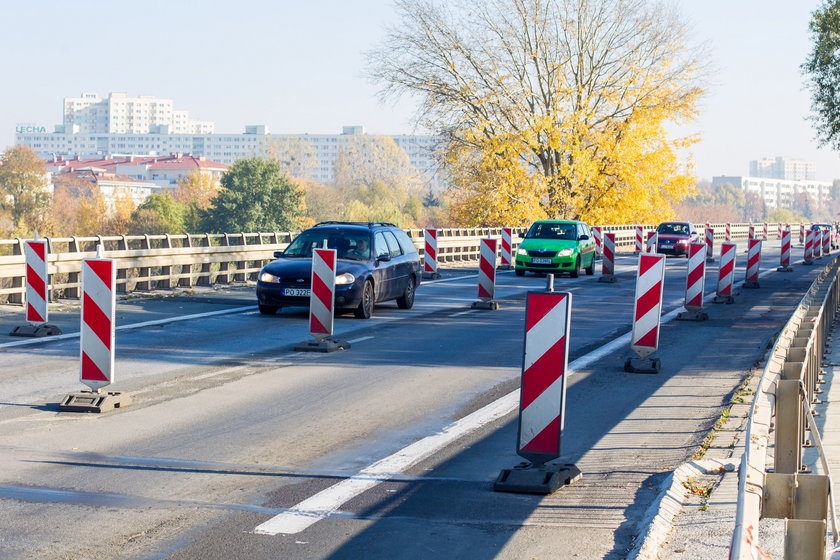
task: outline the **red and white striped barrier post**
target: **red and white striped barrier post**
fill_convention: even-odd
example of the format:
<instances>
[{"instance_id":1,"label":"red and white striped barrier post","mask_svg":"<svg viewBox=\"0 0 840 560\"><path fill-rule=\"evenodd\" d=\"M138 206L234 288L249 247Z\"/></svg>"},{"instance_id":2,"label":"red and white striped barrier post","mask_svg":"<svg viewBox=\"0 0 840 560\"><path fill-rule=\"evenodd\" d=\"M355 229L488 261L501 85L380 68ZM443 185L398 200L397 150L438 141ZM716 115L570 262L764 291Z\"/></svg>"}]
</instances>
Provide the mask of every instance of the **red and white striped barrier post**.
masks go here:
<instances>
[{"instance_id":1,"label":"red and white striped barrier post","mask_svg":"<svg viewBox=\"0 0 840 560\"><path fill-rule=\"evenodd\" d=\"M826 256L830 256L831 234L831 230L827 228L822 231L822 254Z\"/></svg>"},{"instance_id":2,"label":"red and white striped barrier post","mask_svg":"<svg viewBox=\"0 0 840 560\"><path fill-rule=\"evenodd\" d=\"M526 313L517 443L517 454L531 463L525 468L503 469L494 484L494 491L549 494L566 484L570 484L580 479L580 470L572 464L546 466L545 463L560 457L563 430L571 312L571 293L529 292L526 297Z\"/></svg>"},{"instance_id":3,"label":"red and white striped barrier post","mask_svg":"<svg viewBox=\"0 0 840 560\"><path fill-rule=\"evenodd\" d=\"M734 295L733 291L734 279L734 274L736 262L736 244L727 242L721 245L721 258L717 285L716 290L716 295L713 300L714 303L724 303L729 304L734 303Z\"/></svg>"},{"instance_id":4,"label":"red and white striped barrier post","mask_svg":"<svg viewBox=\"0 0 840 560\"><path fill-rule=\"evenodd\" d=\"M769 223L765 222L763 224L763 238L764 240L768 240L768 224Z\"/></svg>"},{"instance_id":5,"label":"red and white striped barrier post","mask_svg":"<svg viewBox=\"0 0 840 560\"><path fill-rule=\"evenodd\" d=\"M472 303L472 309L482 309L495 310L499 309L499 304L494 300L495 292L496 267L497 249L497 240L490 238L484 238L480 240L480 255L478 277L478 296L479 300Z\"/></svg>"},{"instance_id":6,"label":"red and white striped barrier post","mask_svg":"<svg viewBox=\"0 0 840 560\"><path fill-rule=\"evenodd\" d=\"M804 245L805 239L805 227L804 223L800 223L799 226L799 245Z\"/></svg>"},{"instance_id":7,"label":"red and white striped barrier post","mask_svg":"<svg viewBox=\"0 0 840 560\"><path fill-rule=\"evenodd\" d=\"M691 243L689 246L689 256L687 265L685 306L686 312L679 312L676 319L680 320L701 321L708 319L708 315L702 311L705 285L705 266L707 245L700 243Z\"/></svg>"},{"instance_id":8,"label":"red and white striped barrier post","mask_svg":"<svg viewBox=\"0 0 840 560\"><path fill-rule=\"evenodd\" d=\"M502 233L500 251L500 264L499 269L508 270L512 268L512 228L502 228Z\"/></svg>"},{"instance_id":9,"label":"red and white striped barrier post","mask_svg":"<svg viewBox=\"0 0 840 560\"><path fill-rule=\"evenodd\" d=\"M748 227L748 239L754 239L755 237L755 228L754 224L750 223Z\"/></svg>"},{"instance_id":10,"label":"red and white striped barrier post","mask_svg":"<svg viewBox=\"0 0 840 560\"><path fill-rule=\"evenodd\" d=\"M598 281L606 283L616 283L615 268L615 233L604 233L603 244L602 274Z\"/></svg>"},{"instance_id":11,"label":"red and white striped barrier post","mask_svg":"<svg viewBox=\"0 0 840 560\"><path fill-rule=\"evenodd\" d=\"M350 348L350 344L342 340L338 340L333 337L334 327L337 253L336 249L320 248L314 248L312 256L311 283L309 313L309 333L314 339L301 343L294 348L295 351L314 352L331 352ZM367 297L367 292L362 297Z\"/></svg>"},{"instance_id":12,"label":"red and white striped barrier post","mask_svg":"<svg viewBox=\"0 0 840 560\"><path fill-rule=\"evenodd\" d=\"M805 236L805 240L803 260L803 265L813 265L814 255L813 249L814 237L814 231L808 230Z\"/></svg>"},{"instance_id":13,"label":"red and white striped barrier post","mask_svg":"<svg viewBox=\"0 0 840 560\"><path fill-rule=\"evenodd\" d=\"M822 248L822 238L820 230L816 229L817 230L812 230L812 257L815 259L821 258L822 254L821 250Z\"/></svg>"},{"instance_id":14,"label":"red and white striped barrier post","mask_svg":"<svg viewBox=\"0 0 840 560\"><path fill-rule=\"evenodd\" d=\"M649 358L658 348L665 266L665 256L658 254L641 254L639 259L635 295L635 300L631 344L631 349L638 355L638 359L628 358L625 363L624 370L628 372L639 373L659 373L661 364L658 358Z\"/></svg>"},{"instance_id":15,"label":"red and white striped barrier post","mask_svg":"<svg viewBox=\"0 0 840 560\"><path fill-rule=\"evenodd\" d=\"M649 253L656 253L657 246L658 242L658 232L654 231L650 231L647 235L647 244L646 251Z\"/></svg>"},{"instance_id":16,"label":"red and white striped barrier post","mask_svg":"<svg viewBox=\"0 0 840 560\"><path fill-rule=\"evenodd\" d=\"M725 242L730 243L732 240L731 227L731 223L726 223L725 234Z\"/></svg>"},{"instance_id":17,"label":"red and white striped barrier post","mask_svg":"<svg viewBox=\"0 0 840 560\"><path fill-rule=\"evenodd\" d=\"M49 278L48 273L48 246L46 240L39 240L36 232L34 240L25 240L24 245L25 269L25 319L29 324L16 327L8 334L12 336L38 337L61 334L61 330L56 326L48 323Z\"/></svg>"},{"instance_id":18,"label":"red and white striped barrier post","mask_svg":"<svg viewBox=\"0 0 840 560\"><path fill-rule=\"evenodd\" d=\"M711 227L707 227L704 234L705 238L706 252L706 262L714 262L714 231Z\"/></svg>"},{"instance_id":19,"label":"red and white striped barrier post","mask_svg":"<svg viewBox=\"0 0 840 560\"><path fill-rule=\"evenodd\" d=\"M639 254L643 252L644 234L644 230L642 226L636 226L635 231L635 254Z\"/></svg>"},{"instance_id":20,"label":"red and white striped barrier post","mask_svg":"<svg viewBox=\"0 0 840 560\"><path fill-rule=\"evenodd\" d=\"M438 271L438 251L437 234L438 230L433 228L424 229L424 278L436 279L441 277Z\"/></svg>"},{"instance_id":21,"label":"red and white striped barrier post","mask_svg":"<svg viewBox=\"0 0 840 560\"><path fill-rule=\"evenodd\" d=\"M592 226L592 230L595 242L595 259L601 258L602 252L602 230L601 226Z\"/></svg>"},{"instance_id":22,"label":"red and white striped barrier post","mask_svg":"<svg viewBox=\"0 0 840 560\"><path fill-rule=\"evenodd\" d=\"M790 266L791 258L791 231L789 227L783 231L782 235L780 259L780 265L777 269L777 271L784 272L792 272L793 268Z\"/></svg>"},{"instance_id":23,"label":"red and white striped barrier post","mask_svg":"<svg viewBox=\"0 0 840 560\"><path fill-rule=\"evenodd\" d=\"M777 240L781 240L783 236L783 225L781 222L777 223Z\"/></svg>"},{"instance_id":24,"label":"red and white striped barrier post","mask_svg":"<svg viewBox=\"0 0 840 560\"><path fill-rule=\"evenodd\" d=\"M749 241L746 276L743 285L744 288L759 288L760 286L758 281L759 277L761 250L762 240L752 239Z\"/></svg>"},{"instance_id":25,"label":"red and white striped barrier post","mask_svg":"<svg viewBox=\"0 0 840 560\"><path fill-rule=\"evenodd\" d=\"M104 258L102 245L98 245L96 257L83 259L81 272L82 290L80 337L80 382L91 390L66 395L59 408L66 411L99 412L127 406L132 401L128 396L118 392L102 393L101 389L114 382L115 343L116 273L116 261Z\"/></svg>"}]
</instances>

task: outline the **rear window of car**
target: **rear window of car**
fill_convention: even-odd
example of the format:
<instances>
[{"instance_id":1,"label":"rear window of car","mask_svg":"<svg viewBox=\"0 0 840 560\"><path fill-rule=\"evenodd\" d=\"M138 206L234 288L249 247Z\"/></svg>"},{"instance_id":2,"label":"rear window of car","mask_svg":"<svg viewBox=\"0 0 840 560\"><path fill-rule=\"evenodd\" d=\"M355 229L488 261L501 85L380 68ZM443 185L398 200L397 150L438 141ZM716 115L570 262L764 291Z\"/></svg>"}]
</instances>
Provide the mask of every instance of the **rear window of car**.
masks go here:
<instances>
[{"instance_id":1,"label":"rear window of car","mask_svg":"<svg viewBox=\"0 0 840 560\"><path fill-rule=\"evenodd\" d=\"M689 235L689 229L688 225L684 224L674 223L663 223L658 228L656 232L666 234L670 234Z\"/></svg>"}]
</instances>

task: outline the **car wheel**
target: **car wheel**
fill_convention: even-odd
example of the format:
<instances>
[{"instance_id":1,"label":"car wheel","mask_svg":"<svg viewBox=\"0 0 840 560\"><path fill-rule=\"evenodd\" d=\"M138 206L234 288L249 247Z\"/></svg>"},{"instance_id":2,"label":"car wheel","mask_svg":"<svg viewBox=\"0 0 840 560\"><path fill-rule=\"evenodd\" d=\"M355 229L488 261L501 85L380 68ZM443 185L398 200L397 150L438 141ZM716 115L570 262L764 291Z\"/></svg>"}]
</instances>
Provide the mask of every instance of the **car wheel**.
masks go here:
<instances>
[{"instance_id":1,"label":"car wheel","mask_svg":"<svg viewBox=\"0 0 840 560\"><path fill-rule=\"evenodd\" d=\"M572 278L576 278L579 277L581 261L579 256L578 255L575 262L574 267L571 271L570 274Z\"/></svg>"},{"instance_id":2,"label":"car wheel","mask_svg":"<svg viewBox=\"0 0 840 560\"><path fill-rule=\"evenodd\" d=\"M373 283L369 280L365 282L363 289L361 301L354 311L355 317L362 319L369 319L372 315L375 301L374 300L374 288Z\"/></svg>"},{"instance_id":3,"label":"car wheel","mask_svg":"<svg viewBox=\"0 0 840 560\"><path fill-rule=\"evenodd\" d=\"M274 315L280 307L279 306L275 306L260 304L258 304L258 308L260 313L266 315Z\"/></svg>"},{"instance_id":4,"label":"car wheel","mask_svg":"<svg viewBox=\"0 0 840 560\"><path fill-rule=\"evenodd\" d=\"M415 296L415 280L414 276L410 276L404 292L402 296L398 297L396 301L399 308L402 309L411 309L413 305Z\"/></svg>"},{"instance_id":5,"label":"car wheel","mask_svg":"<svg viewBox=\"0 0 840 560\"><path fill-rule=\"evenodd\" d=\"M515 268L515 275L519 277L521 277L525 275L525 271L526 270L517 268L516 270Z\"/></svg>"},{"instance_id":6,"label":"car wheel","mask_svg":"<svg viewBox=\"0 0 840 560\"><path fill-rule=\"evenodd\" d=\"M594 274L595 270L595 257L593 256L592 260L591 260L589 265L585 269L586 275L590 276Z\"/></svg>"}]
</instances>

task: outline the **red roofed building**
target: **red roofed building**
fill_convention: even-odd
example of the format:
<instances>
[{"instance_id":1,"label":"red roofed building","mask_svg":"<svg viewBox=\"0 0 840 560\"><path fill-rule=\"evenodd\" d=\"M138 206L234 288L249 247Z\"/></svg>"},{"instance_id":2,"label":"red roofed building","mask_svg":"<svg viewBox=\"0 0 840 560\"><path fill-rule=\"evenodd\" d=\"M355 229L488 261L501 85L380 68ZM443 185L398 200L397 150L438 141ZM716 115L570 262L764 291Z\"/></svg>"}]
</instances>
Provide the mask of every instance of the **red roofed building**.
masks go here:
<instances>
[{"instance_id":1,"label":"red roofed building","mask_svg":"<svg viewBox=\"0 0 840 560\"><path fill-rule=\"evenodd\" d=\"M85 186L95 186L103 196L110 210L114 210L114 203L118 196L129 196L135 206L140 204L159 188L151 181L140 180L130 177L113 173L100 168L84 167L52 175L54 191L68 190L77 198L80 194L80 190Z\"/></svg>"}]
</instances>

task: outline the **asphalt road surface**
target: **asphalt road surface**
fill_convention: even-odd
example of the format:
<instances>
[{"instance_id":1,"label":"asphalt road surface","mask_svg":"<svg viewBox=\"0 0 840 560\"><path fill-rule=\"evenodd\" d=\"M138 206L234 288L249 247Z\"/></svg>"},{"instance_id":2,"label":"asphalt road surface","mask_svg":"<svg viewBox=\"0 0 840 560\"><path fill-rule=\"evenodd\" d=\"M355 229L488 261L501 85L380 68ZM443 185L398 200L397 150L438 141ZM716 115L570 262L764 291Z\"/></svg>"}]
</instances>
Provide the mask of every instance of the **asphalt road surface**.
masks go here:
<instances>
[{"instance_id":1,"label":"asphalt road surface","mask_svg":"<svg viewBox=\"0 0 840 560\"><path fill-rule=\"evenodd\" d=\"M546 278L499 273L497 284L498 311L471 310L477 281L471 269L447 270L443 281L420 285L414 310L399 310L393 302L379 305L371 321L342 316L335 323L336 335L352 343L350 350L331 354L295 353L292 347L308 338L306 309L285 309L275 317L257 314L252 288L212 290L180 297L124 300L117 309L116 380L112 388L132 395L131 407L100 415L57 412L63 394L79 390L78 310L70 304L50 316L67 334L52 340L0 340L0 558L119 559L340 558L625 558L643 532L642 519L666 474L695 453L737 387L828 259L790 273L777 273L778 241L765 248L760 289L741 290L734 305L706 305L710 320L700 323L668 321L661 333L662 372L653 376L624 373L633 303L635 257L619 256L617 284L598 283L596 277L558 278L554 288L574 294L563 461L574 463L584 472L582 480L550 496L495 493L491 485L501 470L519 464L515 438L526 291L543 289ZM663 314L673 315L684 299L686 259L668 259ZM8 305L0 316L0 332L7 332L22 319ZM714 291L717 268L708 271L706 292ZM735 280L743 281L743 250Z\"/></svg>"}]
</instances>

